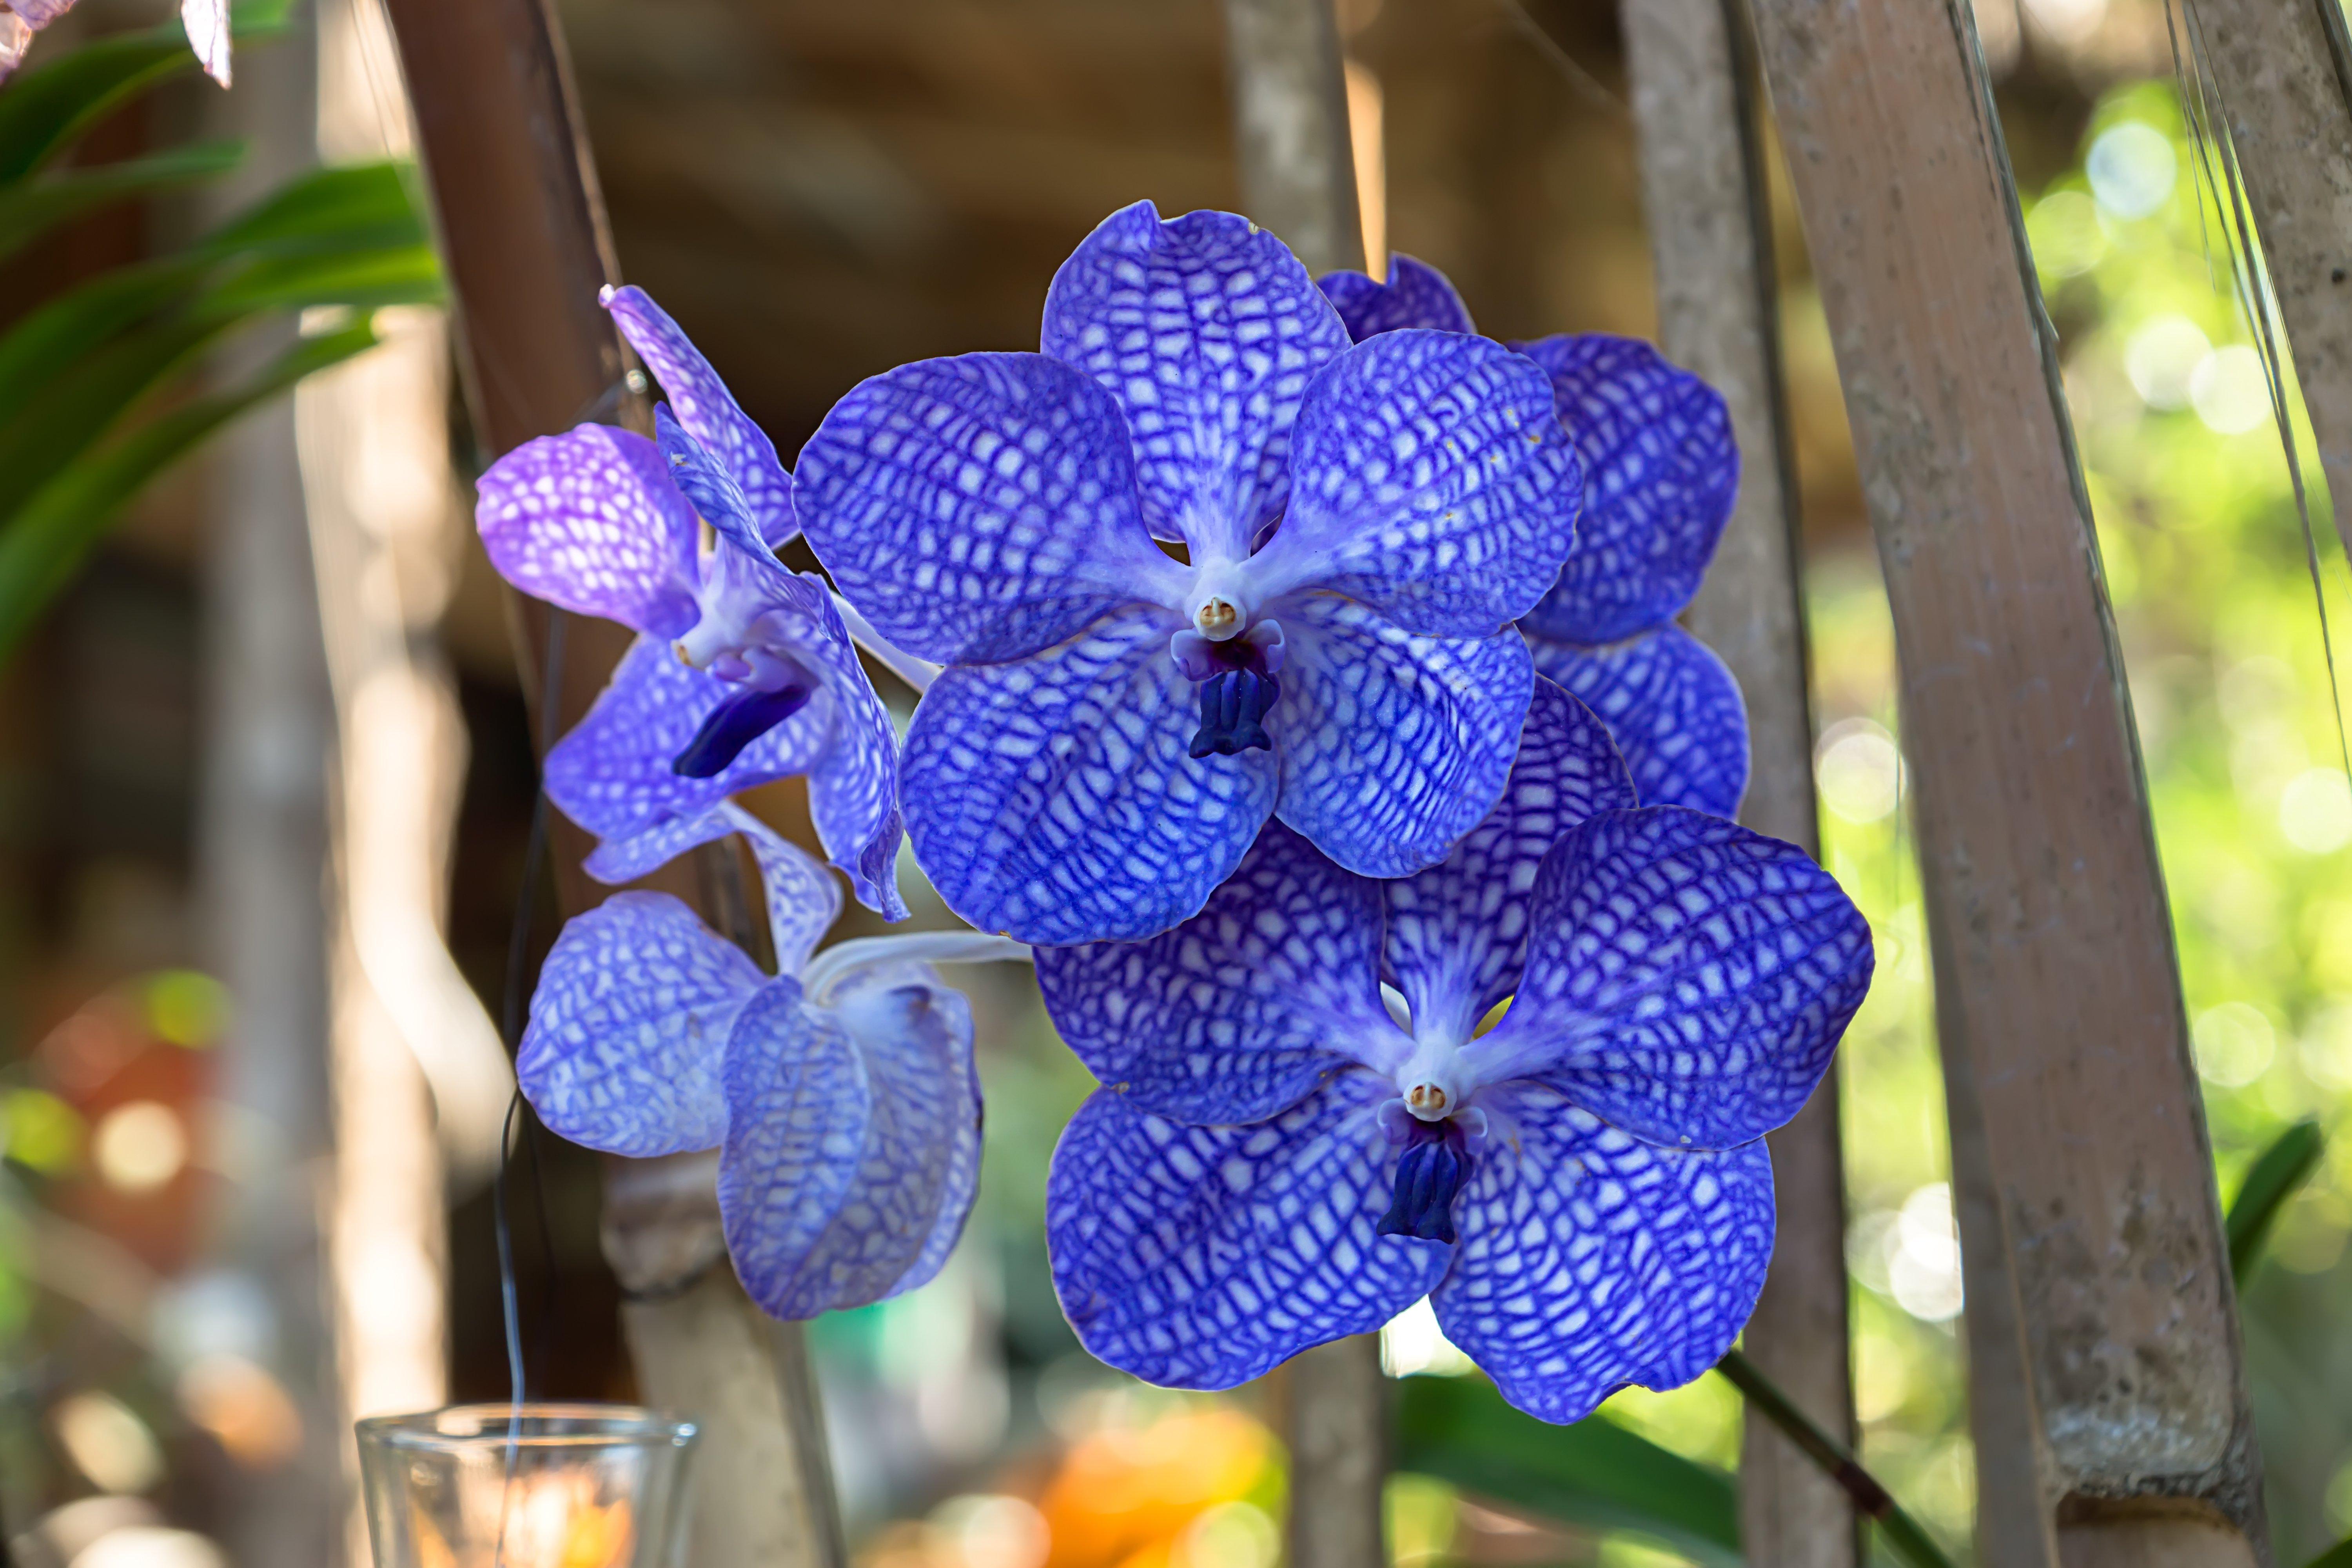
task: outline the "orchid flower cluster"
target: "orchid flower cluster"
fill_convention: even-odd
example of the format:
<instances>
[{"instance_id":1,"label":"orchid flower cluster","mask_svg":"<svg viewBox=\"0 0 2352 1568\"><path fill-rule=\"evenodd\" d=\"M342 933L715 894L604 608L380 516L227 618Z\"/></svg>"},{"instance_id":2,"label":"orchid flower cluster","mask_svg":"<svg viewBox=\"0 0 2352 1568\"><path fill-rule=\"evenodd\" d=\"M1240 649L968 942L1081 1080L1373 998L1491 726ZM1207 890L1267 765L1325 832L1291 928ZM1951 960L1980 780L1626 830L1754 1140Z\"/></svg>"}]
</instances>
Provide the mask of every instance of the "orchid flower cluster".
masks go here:
<instances>
[{"instance_id":1,"label":"orchid flower cluster","mask_svg":"<svg viewBox=\"0 0 2352 1568\"><path fill-rule=\"evenodd\" d=\"M972 1203L981 1113L971 1010L935 963L1030 956L1056 1028L1100 1083L1055 1151L1045 1213L1055 1290L1083 1344L1105 1362L1160 1384L1220 1389L1430 1298L1442 1327L1522 1409L1571 1422L1622 1384L1687 1382L1730 1346L1760 1290L1774 1231L1765 1136L1814 1092L1873 971L1867 923L1804 853L1733 824L1748 766L1740 693L1720 661L1677 626L1729 513L1738 465L1721 399L1640 342L1588 334L1509 346L1480 336L1443 276L1401 256L1387 283L1349 272L1315 281L1275 237L1223 213L1162 220L1147 202L1111 216L1053 279L1039 353L977 353L904 365L848 392L786 469L698 353L641 290L607 290L605 304L667 392L652 437L591 424L518 448L483 478L478 525L495 564L519 588L639 633L607 689L545 763L550 799L601 841L588 870L624 883L689 847L739 834L762 870L776 963L772 977L667 894L625 891L568 925L543 969L518 1067L526 1094L556 1131L623 1155L719 1149L720 1211L738 1273L771 1313L799 1318L913 1289L943 1263ZM966 931L818 944L841 907L832 875L730 801L744 789L803 775L818 839L861 903L896 921L900 840ZM921 693L902 739L859 660L859 646ZM812 552L824 576L784 565L788 544Z\"/></svg>"}]
</instances>

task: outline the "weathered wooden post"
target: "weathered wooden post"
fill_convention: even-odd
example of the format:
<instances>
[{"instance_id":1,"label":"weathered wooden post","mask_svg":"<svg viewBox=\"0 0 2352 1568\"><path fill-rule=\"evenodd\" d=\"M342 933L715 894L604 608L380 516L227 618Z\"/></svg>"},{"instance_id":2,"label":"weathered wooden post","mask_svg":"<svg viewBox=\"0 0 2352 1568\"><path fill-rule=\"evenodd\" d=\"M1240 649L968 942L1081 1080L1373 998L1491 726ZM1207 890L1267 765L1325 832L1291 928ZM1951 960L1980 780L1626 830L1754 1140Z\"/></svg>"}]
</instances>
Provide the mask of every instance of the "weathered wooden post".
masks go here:
<instances>
[{"instance_id":1,"label":"weathered wooden post","mask_svg":"<svg viewBox=\"0 0 2352 1568\"><path fill-rule=\"evenodd\" d=\"M1743 458L1740 494L1717 553L1686 620L1738 676L1749 709L1752 767L1742 822L1819 855L1797 497L1780 363L1776 286L1749 21L1737 0L1622 0L1622 15L1658 297L1661 345L1669 358L1703 376L1725 396ZM1836 1081L1828 1079L1799 1118L1771 1138L1779 1229L1771 1274L1743 1341L1749 1358L1826 1430L1852 1447L1855 1435L1850 1363L1843 1168ZM1741 1537L1749 1560L1780 1568L1852 1568L1858 1561L1857 1521L1844 1493L1762 1416L1749 1412L1740 1465Z\"/></svg>"},{"instance_id":2,"label":"weathered wooden post","mask_svg":"<svg viewBox=\"0 0 2352 1568\"><path fill-rule=\"evenodd\" d=\"M1981 1560L2011 1568L2118 1564L2242 1565L2267 1560L2266 1534L2232 1289L2148 804L2093 530L2036 282L1968 6L1959 0L1753 0L1763 63L1832 331L1896 632L1962 1231Z\"/></svg>"},{"instance_id":3,"label":"weathered wooden post","mask_svg":"<svg viewBox=\"0 0 2352 1568\"><path fill-rule=\"evenodd\" d=\"M1283 239L1316 276L1365 265L1340 36L1332 0L1225 0L1231 95L1244 206L1248 216ZM1370 1568L1387 1562L1381 1506L1386 1468L1386 1394L1377 1335L1360 1335L1302 1352L1281 1369L1281 1418L1290 1459L1287 1560L1292 1568Z\"/></svg>"},{"instance_id":4,"label":"weathered wooden post","mask_svg":"<svg viewBox=\"0 0 2352 1568\"><path fill-rule=\"evenodd\" d=\"M612 396L624 372L624 348L596 294L618 276L590 154L579 126L563 46L548 0L388 0L457 305L462 375L477 437L490 454L567 427ZM645 1398L701 1422L694 1549L697 1568L825 1568L845 1562L814 1393L798 1326L769 1323L743 1296L724 1255L709 1157L608 1164L605 1249L630 1299L623 1317ZM624 634L597 622L568 623L558 693L535 691L549 644L544 607L516 600L526 634L525 679L541 700L553 697L559 728L584 713L620 650ZM723 851L709 851L677 890L722 931L748 934L741 867ZM567 912L591 905L602 894L579 871L583 836L562 826L556 836L558 872Z\"/></svg>"},{"instance_id":5,"label":"weathered wooden post","mask_svg":"<svg viewBox=\"0 0 2352 1568\"><path fill-rule=\"evenodd\" d=\"M2200 56L2221 110L2315 433L2339 534L2352 550L2352 57L2341 10L2305 0L2195 0L2189 10Z\"/></svg>"}]
</instances>

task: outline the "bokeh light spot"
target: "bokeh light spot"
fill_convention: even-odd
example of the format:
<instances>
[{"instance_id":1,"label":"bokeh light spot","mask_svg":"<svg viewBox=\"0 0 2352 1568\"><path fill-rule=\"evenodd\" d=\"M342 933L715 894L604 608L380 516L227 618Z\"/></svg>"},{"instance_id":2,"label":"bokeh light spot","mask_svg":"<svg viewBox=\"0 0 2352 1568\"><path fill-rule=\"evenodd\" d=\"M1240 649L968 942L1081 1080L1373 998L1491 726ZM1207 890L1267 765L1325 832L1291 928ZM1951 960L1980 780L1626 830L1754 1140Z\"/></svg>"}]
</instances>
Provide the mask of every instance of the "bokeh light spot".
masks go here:
<instances>
[{"instance_id":1,"label":"bokeh light spot","mask_svg":"<svg viewBox=\"0 0 2352 1568\"><path fill-rule=\"evenodd\" d=\"M188 1136L180 1117L172 1109L155 1100L136 1100L116 1107L100 1120L92 1141L93 1161L102 1180L131 1194L151 1192L170 1183L186 1166L189 1152Z\"/></svg>"}]
</instances>

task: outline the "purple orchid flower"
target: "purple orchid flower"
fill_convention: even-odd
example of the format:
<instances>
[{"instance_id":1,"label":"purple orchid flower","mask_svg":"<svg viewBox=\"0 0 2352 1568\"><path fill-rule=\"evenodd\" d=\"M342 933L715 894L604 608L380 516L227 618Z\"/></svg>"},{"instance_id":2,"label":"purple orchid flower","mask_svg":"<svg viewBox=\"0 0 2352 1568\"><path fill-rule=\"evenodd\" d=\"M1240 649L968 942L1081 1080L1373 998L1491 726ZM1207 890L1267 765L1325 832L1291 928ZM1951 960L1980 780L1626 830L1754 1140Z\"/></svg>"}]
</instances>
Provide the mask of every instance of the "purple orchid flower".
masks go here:
<instances>
[{"instance_id":1,"label":"purple orchid flower","mask_svg":"<svg viewBox=\"0 0 2352 1568\"><path fill-rule=\"evenodd\" d=\"M899 647L948 667L923 699L906 742L904 805L916 855L950 906L975 925L1046 943L1148 937L1197 911L1274 816L1353 871L1392 878L1434 863L1483 816L1504 785L1532 685L1529 654L1511 625L1553 584L1570 546L1583 478L1531 362L1475 336L1406 331L1351 348L1342 321L1279 240L1232 215L1201 212L1164 223L1147 201L1106 219L1058 271L1045 303L1042 354L978 353L912 363L864 383L838 403L801 454L794 494L811 541L843 595Z\"/></svg>"},{"instance_id":2,"label":"purple orchid flower","mask_svg":"<svg viewBox=\"0 0 2352 1568\"><path fill-rule=\"evenodd\" d=\"M640 633L587 717L550 752L544 767L549 797L574 821L607 841L629 838L766 781L806 773L812 816L824 846L864 904L894 920L906 917L894 870L899 836L895 732L824 584L784 567L773 552L797 535L789 479L770 442L672 320L639 289L606 289L604 301L672 399L656 412L658 440L594 423L528 443L503 457L482 477L477 523L492 563L513 585L566 609L617 620ZM701 548L698 512L716 537Z\"/></svg>"},{"instance_id":3,"label":"purple orchid flower","mask_svg":"<svg viewBox=\"0 0 2352 1568\"><path fill-rule=\"evenodd\" d=\"M1645 342L1602 334L1571 334L1510 345L1537 362L1551 380L1557 409L1584 463L1587 486L1577 548L1553 588L1522 620L1538 670L1590 704L1606 723L1629 764L1642 801L1734 816L1746 789L1749 763L1747 718L1737 681L1715 653L1673 623L1696 593L1728 519L1738 488L1739 460L1723 399L1702 381L1669 363ZM1360 272L1336 272L1318 280L1359 342L1403 328L1475 331L1468 311L1443 273L1400 253L1384 285Z\"/></svg>"},{"instance_id":4,"label":"purple orchid flower","mask_svg":"<svg viewBox=\"0 0 2352 1568\"><path fill-rule=\"evenodd\" d=\"M223 88L230 86L232 78L230 20L228 0L182 0L182 25L203 68ZM73 8L78 0L0 0L0 82L7 79L26 55L37 34Z\"/></svg>"},{"instance_id":5,"label":"purple orchid flower","mask_svg":"<svg viewBox=\"0 0 2352 1568\"><path fill-rule=\"evenodd\" d=\"M940 981L931 963L1026 957L1019 944L962 931L866 939L815 950L842 907L836 885L822 866L730 803L598 850L589 868L606 881L630 880L690 847L735 833L747 838L761 870L778 972L772 979L668 894L626 891L568 922L542 968L517 1063L522 1090L547 1126L586 1147L636 1157L719 1148L719 1198L727 1244L748 1292L771 1316L802 1319L913 1289L936 1274L958 1238L977 1189L982 1111L969 1004Z\"/></svg>"},{"instance_id":6,"label":"purple orchid flower","mask_svg":"<svg viewBox=\"0 0 2352 1568\"><path fill-rule=\"evenodd\" d=\"M1353 876L1276 824L1201 913L1153 942L1037 951L1038 976L1056 1027L1103 1084L1064 1131L1048 1180L1047 1225L1056 1292L1083 1344L1102 1361L1163 1385L1228 1388L1313 1344L1376 1328L1427 1293L1441 1326L1517 1406L1549 1421L1574 1422L1629 1382L1666 1388L1696 1377L1729 1347L1752 1309L1770 1255L1775 1213L1764 1135L1800 1110L1818 1083L1873 972L1869 927L1832 879L1796 848L1685 807L1643 806L1597 718L1556 686L1538 680L1511 783L1492 813L1438 867L1385 883ZM1382 1002L1383 975L1401 992L1400 1019Z\"/></svg>"}]
</instances>

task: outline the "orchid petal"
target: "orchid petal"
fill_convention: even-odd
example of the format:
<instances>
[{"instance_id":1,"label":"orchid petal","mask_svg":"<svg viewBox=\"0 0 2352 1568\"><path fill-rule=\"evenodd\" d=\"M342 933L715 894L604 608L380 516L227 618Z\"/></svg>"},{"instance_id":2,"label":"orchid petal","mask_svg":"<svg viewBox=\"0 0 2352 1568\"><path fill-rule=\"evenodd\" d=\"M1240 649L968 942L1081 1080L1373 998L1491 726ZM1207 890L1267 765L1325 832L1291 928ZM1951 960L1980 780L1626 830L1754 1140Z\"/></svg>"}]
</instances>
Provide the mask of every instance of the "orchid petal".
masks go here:
<instances>
[{"instance_id":1,"label":"orchid petal","mask_svg":"<svg viewBox=\"0 0 2352 1568\"><path fill-rule=\"evenodd\" d=\"M1699 1377L1727 1352L1754 1309L1769 1258L1775 1232L1771 1165L1761 1142L1721 1152L1662 1149L1621 1131L1540 1085L1518 1084L1488 1094L1491 1134L1477 1147L1468 1184L1453 1207L1460 1238L1454 1267L1431 1300L1446 1338L1474 1359L1514 1405L1548 1422L1572 1424L1627 1384L1668 1390Z\"/></svg>"},{"instance_id":2,"label":"orchid petal","mask_svg":"<svg viewBox=\"0 0 2352 1568\"><path fill-rule=\"evenodd\" d=\"M1548 680L1538 679L1507 784L1495 806L1439 864L1419 873L1379 884L1386 908L1385 967L1406 999L1417 1034L1468 1040L1479 1020L1517 985L1528 943L1528 904L1544 856L1572 826L1601 811L1632 807L1635 794L1606 731L1588 709Z\"/></svg>"},{"instance_id":3,"label":"orchid petal","mask_svg":"<svg viewBox=\"0 0 2352 1568\"><path fill-rule=\"evenodd\" d=\"M605 289L602 300L632 345L651 368L686 428L718 458L744 494L759 535L770 548L780 548L797 533L789 479L768 436L744 414L719 375L676 322L640 288Z\"/></svg>"},{"instance_id":4,"label":"orchid petal","mask_svg":"<svg viewBox=\"0 0 2352 1568\"><path fill-rule=\"evenodd\" d=\"M228 0L183 0L181 10L184 30L205 72L224 89L232 84L231 18ZM18 0L16 9L24 10L28 0ZM37 8L37 0L28 1Z\"/></svg>"},{"instance_id":5,"label":"orchid petal","mask_svg":"<svg viewBox=\"0 0 2352 1568\"><path fill-rule=\"evenodd\" d=\"M630 431L583 424L566 434L532 439L499 458L479 479L477 524L492 563L517 588L565 609L614 620L652 637L676 637L692 626L700 615L695 599L697 530L694 513L671 480L656 444Z\"/></svg>"},{"instance_id":6,"label":"orchid petal","mask_svg":"<svg viewBox=\"0 0 2352 1568\"><path fill-rule=\"evenodd\" d=\"M737 1271L752 1300L772 1316L794 1320L866 1304L919 1286L937 1272L961 1231L977 1184L981 1113L969 1006L956 991L909 975L861 990L835 1007L812 1007L789 979L772 983L745 1008L727 1046L724 1081L730 1119L719 1176L719 1210Z\"/></svg>"},{"instance_id":7,"label":"orchid petal","mask_svg":"<svg viewBox=\"0 0 2352 1568\"><path fill-rule=\"evenodd\" d=\"M1412 636L1362 605L1320 594L1285 606L1282 622L1286 640L1282 697L1270 716L1282 767L1277 816L1339 863L1364 876L1396 877L1433 865L1485 816L1503 789L1526 713L1533 679L1526 641L1512 628L1479 638Z\"/></svg>"},{"instance_id":8,"label":"orchid petal","mask_svg":"<svg viewBox=\"0 0 2352 1568\"><path fill-rule=\"evenodd\" d=\"M759 531L749 497L735 479L674 416L665 403L655 409L657 445L667 466L672 481L719 538L753 563L763 563L777 573L785 572Z\"/></svg>"},{"instance_id":9,"label":"orchid petal","mask_svg":"<svg viewBox=\"0 0 2352 1568\"><path fill-rule=\"evenodd\" d=\"M1317 283L1340 314L1352 340L1359 342L1383 332L1405 328L1420 328L1467 334L1475 331L1470 314L1451 283L1441 271L1401 252L1391 256L1389 280L1381 284L1360 271L1340 270L1324 275Z\"/></svg>"},{"instance_id":10,"label":"orchid petal","mask_svg":"<svg viewBox=\"0 0 2352 1568\"><path fill-rule=\"evenodd\" d=\"M688 745L711 710L741 688L681 663L664 641L642 637L629 649L588 714L549 752L542 771L550 798L573 822L602 838L629 838L667 817L689 816L759 784L807 772L827 755L840 708L833 689L819 690L799 711L747 745L727 767L707 779L674 773L671 762Z\"/></svg>"},{"instance_id":11,"label":"orchid petal","mask_svg":"<svg viewBox=\"0 0 2352 1568\"><path fill-rule=\"evenodd\" d=\"M1395 1041L1400 1060L1405 1044L1387 1017L1378 992L1379 885L1342 870L1280 824L1268 824L1239 867L1196 916L1150 940L1041 949L1035 956L1038 981L1056 1031L1094 1076L1143 1110L1193 1123L1250 1122L1286 1110L1332 1071L1367 1055L1363 1042Z\"/></svg>"},{"instance_id":12,"label":"orchid petal","mask_svg":"<svg viewBox=\"0 0 2352 1568\"><path fill-rule=\"evenodd\" d=\"M1112 397L1076 369L1037 354L976 353L914 363L863 383L837 403L801 452L795 493L809 539L840 591L893 645L935 662L993 662L1021 658L1063 642L1110 611L1155 597L1172 600L1181 590L1181 569L1153 543L1141 520L1127 427Z\"/></svg>"},{"instance_id":13,"label":"orchid petal","mask_svg":"<svg viewBox=\"0 0 2352 1568\"><path fill-rule=\"evenodd\" d=\"M898 802L898 739L888 710L871 683L830 594L819 594L814 605L821 634L802 645L803 651L818 668L835 704L836 720L824 756L809 773L809 807L813 823L832 863L848 877L858 902L893 921L906 919L909 911L898 885L898 858L904 829Z\"/></svg>"},{"instance_id":14,"label":"orchid petal","mask_svg":"<svg viewBox=\"0 0 2352 1568\"><path fill-rule=\"evenodd\" d=\"M1486 339L1407 329L1376 336L1332 362L1310 384L1292 438L1291 502L1283 524L1248 565L1257 592L1268 601L1284 593L1321 588L1360 600L1408 630L1426 636L1486 637L1528 611L1555 582L1572 544L1583 488L1582 468L1552 409L1551 390L1536 364Z\"/></svg>"},{"instance_id":15,"label":"orchid petal","mask_svg":"<svg viewBox=\"0 0 2352 1568\"><path fill-rule=\"evenodd\" d=\"M1264 752L1192 759L1187 752L1196 724L1192 688L1168 653L1173 615L1139 607L1104 619L1056 648L1011 664L950 667L925 695L906 739L901 802L918 859L950 908L977 928L1044 944L1150 937L1195 913L1240 861L1274 805L1275 761Z\"/></svg>"},{"instance_id":16,"label":"orchid petal","mask_svg":"<svg viewBox=\"0 0 2352 1568\"><path fill-rule=\"evenodd\" d=\"M542 966L516 1064L521 1089L543 1123L575 1143L639 1158L716 1146L728 1124L719 1068L730 1028L764 977L746 955L704 926L685 904L665 893L624 892L567 922Z\"/></svg>"},{"instance_id":17,"label":"orchid petal","mask_svg":"<svg viewBox=\"0 0 2352 1568\"><path fill-rule=\"evenodd\" d=\"M1797 847L1683 807L1605 812L1577 827L1546 856L1532 899L1530 942L1523 981L1502 1024L1465 1051L1483 1080L1537 1077L1612 1124L1659 1144L1722 1149L1757 1139L1795 1116L1821 1081L1845 1026L1865 994L1874 963L1869 925L1832 879Z\"/></svg>"},{"instance_id":18,"label":"orchid petal","mask_svg":"<svg viewBox=\"0 0 2352 1568\"><path fill-rule=\"evenodd\" d=\"M1591 647L1562 643L1532 632L1528 637L1537 670L1585 701L1602 719L1625 761L1642 804L1680 805L1726 817L1735 816L1746 790L1749 767L1748 731L1744 701L1734 675L1710 649L1681 628L1670 624L1618 643Z\"/></svg>"},{"instance_id":19,"label":"orchid petal","mask_svg":"<svg viewBox=\"0 0 2352 1568\"><path fill-rule=\"evenodd\" d=\"M1668 622L1690 602L1716 548L1736 497L1740 461L1723 398L1699 378L1673 365L1646 342L1602 334L1553 336L1519 347L1550 376L1557 409L1585 466L1587 490L1578 544L1550 592L1526 616L1530 628L1560 639L1587 644L1611 643Z\"/></svg>"},{"instance_id":20,"label":"orchid petal","mask_svg":"<svg viewBox=\"0 0 2352 1568\"><path fill-rule=\"evenodd\" d=\"M698 814L665 822L635 836L604 844L583 864L590 875L609 884L635 880L695 847L737 834L744 837L760 869L769 919L772 948L779 973L795 975L806 964L822 937L838 917L842 905L837 883L811 856L739 805L726 801Z\"/></svg>"},{"instance_id":21,"label":"orchid petal","mask_svg":"<svg viewBox=\"0 0 2352 1568\"><path fill-rule=\"evenodd\" d=\"M1045 354L1082 368L1116 396L1132 432L1144 519L1160 538L1188 540L1197 560L1244 558L1262 528L1280 516L1287 486L1287 441L1308 381L1320 367L1348 348L1347 330L1280 239L1235 215L1201 210L1165 222L1146 200L1112 214L1064 262L1048 292L1041 345Z\"/></svg>"},{"instance_id":22,"label":"orchid petal","mask_svg":"<svg viewBox=\"0 0 2352 1568\"><path fill-rule=\"evenodd\" d=\"M1376 1234L1390 1202L1394 1153L1371 1121L1371 1103L1391 1090L1366 1073L1344 1073L1280 1116L1251 1125L1192 1127L1153 1117L1114 1090L1097 1091L1071 1120L1055 1150L1047 1184L1046 1226L1055 1292L1082 1345L1100 1361L1157 1384L1223 1390L1254 1378L1307 1347L1378 1328L1425 1293L1444 1274L1452 1249L1433 1242Z\"/></svg>"}]
</instances>

